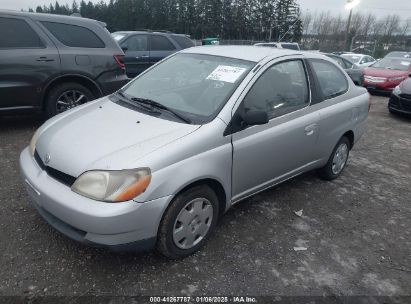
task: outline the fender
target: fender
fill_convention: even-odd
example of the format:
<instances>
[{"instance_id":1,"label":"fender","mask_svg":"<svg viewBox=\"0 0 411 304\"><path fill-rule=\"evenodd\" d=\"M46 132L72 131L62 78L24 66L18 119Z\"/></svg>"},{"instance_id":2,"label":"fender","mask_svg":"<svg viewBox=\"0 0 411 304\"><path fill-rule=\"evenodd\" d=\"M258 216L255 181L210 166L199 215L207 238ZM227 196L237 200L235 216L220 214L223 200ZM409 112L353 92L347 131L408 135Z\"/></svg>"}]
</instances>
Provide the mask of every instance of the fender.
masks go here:
<instances>
[{"instance_id":1,"label":"fender","mask_svg":"<svg viewBox=\"0 0 411 304\"><path fill-rule=\"evenodd\" d=\"M53 78L49 81L47 83L43 88L42 99L42 105L43 105L45 100L46 94L53 83L55 83L64 78L69 77L76 77L81 78L92 83L95 87L101 96L103 96L103 93L101 88L98 84L98 83L88 76L82 74L70 73L71 74L66 74L60 75L54 78Z\"/></svg>"}]
</instances>

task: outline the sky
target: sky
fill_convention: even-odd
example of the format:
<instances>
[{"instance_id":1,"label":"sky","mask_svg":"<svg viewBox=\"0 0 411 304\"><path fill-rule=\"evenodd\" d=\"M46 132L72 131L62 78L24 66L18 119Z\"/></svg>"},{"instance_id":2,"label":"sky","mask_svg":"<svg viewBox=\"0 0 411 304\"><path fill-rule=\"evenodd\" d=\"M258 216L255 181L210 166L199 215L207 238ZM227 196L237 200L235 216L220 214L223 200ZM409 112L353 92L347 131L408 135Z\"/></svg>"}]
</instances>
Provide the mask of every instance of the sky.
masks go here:
<instances>
[{"instance_id":1,"label":"sky","mask_svg":"<svg viewBox=\"0 0 411 304\"><path fill-rule=\"evenodd\" d=\"M411 0L361 0L360 4L355 9L355 11L359 11L365 13L372 12L379 17L394 13L399 15L403 21L411 18ZM318 11L329 11L336 15L340 13L346 16L347 12L344 8L345 4L345 0L296 0L301 5L302 11L309 11L313 12ZM0 9L11 9L18 10L22 9L34 8L38 5L47 5L51 2L55 3L55 0L0 0ZM71 4L73 0L59 0L58 3L63 4L67 3ZM95 3L100 0L90 0Z\"/></svg>"}]
</instances>

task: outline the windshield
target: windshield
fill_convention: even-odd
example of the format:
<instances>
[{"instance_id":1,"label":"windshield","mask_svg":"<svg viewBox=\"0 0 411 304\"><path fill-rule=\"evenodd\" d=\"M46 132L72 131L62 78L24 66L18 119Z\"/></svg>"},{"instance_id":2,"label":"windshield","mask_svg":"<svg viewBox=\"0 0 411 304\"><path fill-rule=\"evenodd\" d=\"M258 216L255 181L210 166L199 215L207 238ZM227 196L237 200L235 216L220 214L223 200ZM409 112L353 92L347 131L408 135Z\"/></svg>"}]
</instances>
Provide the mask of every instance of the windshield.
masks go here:
<instances>
[{"instance_id":1,"label":"windshield","mask_svg":"<svg viewBox=\"0 0 411 304\"><path fill-rule=\"evenodd\" d=\"M270 47L277 48L277 47L276 45L271 43L272 44L268 43L259 43L254 46L261 46Z\"/></svg>"},{"instance_id":2,"label":"windshield","mask_svg":"<svg viewBox=\"0 0 411 304\"><path fill-rule=\"evenodd\" d=\"M353 63L359 63L361 58L361 56L352 54L353 55L349 54L344 54L342 55L345 59L346 58L352 62Z\"/></svg>"},{"instance_id":3,"label":"windshield","mask_svg":"<svg viewBox=\"0 0 411 304\"><path fill-rule=\"evenodd\" d=\"M386 58L393 57L398 57L411 58L411 53L405 52L399 52L393 51L395 52L391 52L386 55Z\"/></svg>"},{"instance_id":4,"label":"windshield","mask_svg":"<svg viewBox=\"0 0 411 304\"><path fill-rule=\"evenodd\" d=\"M199 124L205 123L211 121L218 113L225 103L247 74L255 65L256 63L237 59L209 55L184 53L174 55L145 73L131 82L122 92L129 98L149 99L177 112L179 114L187 118L194 123Z\"/></svg>"},{"instance_id":5,"label":"windshield","mask_svg":"<svg viewBox=\"0 0 411 304\"><path fill-rule=\"evenodd\" d=\"M296 50L300 50L299 46L297 45L299 44L289 43L281 43L281 46L286 49Z\"/></svg>"},{"instance_id":6,"label":"windshield","mask_svg":"<svg viewBox=\"0 0 411 304\"><path fill-rule=\"evenodd\" d=\"M396 70L407 71L408 70L411 63L411 59L393 58L384 58L372 65L373 68L377 68L390 69Z\"/></svg>"}]
</instances>

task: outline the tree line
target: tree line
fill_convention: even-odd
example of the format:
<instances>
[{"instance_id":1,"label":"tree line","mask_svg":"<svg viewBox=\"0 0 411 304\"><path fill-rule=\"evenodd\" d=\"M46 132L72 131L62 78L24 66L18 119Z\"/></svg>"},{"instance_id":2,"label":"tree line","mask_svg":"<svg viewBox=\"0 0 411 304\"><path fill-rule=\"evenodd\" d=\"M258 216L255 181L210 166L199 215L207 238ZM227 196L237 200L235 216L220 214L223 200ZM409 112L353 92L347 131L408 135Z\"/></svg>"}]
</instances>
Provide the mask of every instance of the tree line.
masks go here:
<instances>
[{"instance_id":1,"label":"tree line","mask_svg":"<svg viewBox=\"0 0 411 304\"><path fill-rule=\"evenodd\" d=\"M351 25L347 33L347 18L340 15L336 16L328 12L311 13L307 12L301 17L303 26L304 46L309 49L319 49L327 51L339 51L345 49L347 41L352 50L357 52L368 53L380 57L391 50L411 50L411 39L410 35L411 25L411 19L401 20L400 16L393 14L378 18L372 13L363 14L359 13L353 14Z\"/></svg>"},{"instance_id":2,"label":"tree line","mask_svg":"<svg viewBox=\"0 0 411 304\"><path fill-rule=\"evenodd\" d=\"M95 4L83 0L79 3L75 1L70 5L61 5L57 2L48 6L40 6L29 10L34 12L70 15L77 12L84 17L104 21L110 31L146 29L159 30L166 30L178 33L190 34L192 38L200 39L207 37L218 37L222 39L236 39L268 41L277 41L281 39L285 41L300 41L303 29L299 6L295 0L111 0L107 2L101 1Z\"/></svg>"}]
</instances>

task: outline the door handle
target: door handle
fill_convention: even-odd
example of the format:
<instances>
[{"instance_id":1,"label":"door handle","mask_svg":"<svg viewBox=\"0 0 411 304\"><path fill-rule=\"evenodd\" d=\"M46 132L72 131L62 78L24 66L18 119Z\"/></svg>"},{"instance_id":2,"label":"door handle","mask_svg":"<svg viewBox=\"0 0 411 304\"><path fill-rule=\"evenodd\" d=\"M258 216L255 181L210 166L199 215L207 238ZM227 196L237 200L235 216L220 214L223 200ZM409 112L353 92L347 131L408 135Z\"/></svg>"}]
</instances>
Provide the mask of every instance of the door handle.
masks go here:
<instances>
[{"instance_id":1,"label":"door handle","mask_svg":"<svg viewBox=\"0 0 411 304\"><path fill-rule=\"evenodd\" d=\"M45 57L40 57L36 59L36 61L41 62L50 62L55 61L54 59Z\"/></svg>"},{"instance_id":2,"label":"door handle","mask_svg":"<svg viewBox=\"0 0 411 304\"><path fill-rule=\"evenodd\" d=\"M316 129L317 129L317 124L314 124L310 125L305 128L305 132L307 136L310 136L314 134Z\"/></svg>"},{"instance_id":3,"label":"door handle","mask_svg":"<svg viewBox=\"0 0 411 304\"><path fill-rule=\"evenodd\" d=\"M141 55L143 56L138 56L134 57L137 59L144 58L149 58L149 56L147 55Z\"/></svg>"}]
</instances>

